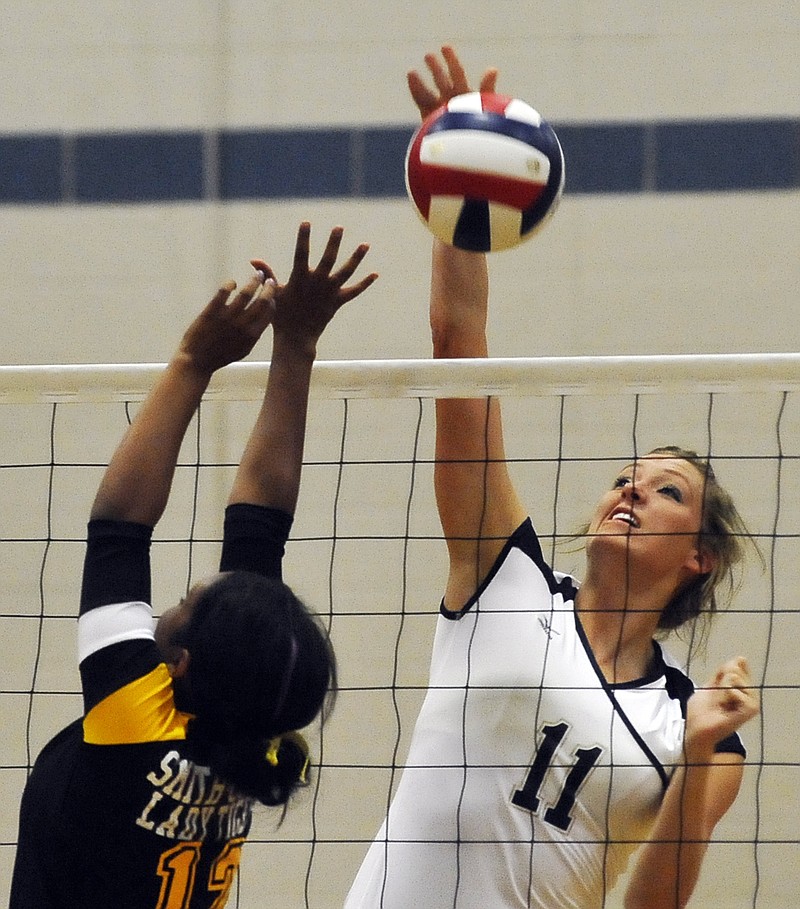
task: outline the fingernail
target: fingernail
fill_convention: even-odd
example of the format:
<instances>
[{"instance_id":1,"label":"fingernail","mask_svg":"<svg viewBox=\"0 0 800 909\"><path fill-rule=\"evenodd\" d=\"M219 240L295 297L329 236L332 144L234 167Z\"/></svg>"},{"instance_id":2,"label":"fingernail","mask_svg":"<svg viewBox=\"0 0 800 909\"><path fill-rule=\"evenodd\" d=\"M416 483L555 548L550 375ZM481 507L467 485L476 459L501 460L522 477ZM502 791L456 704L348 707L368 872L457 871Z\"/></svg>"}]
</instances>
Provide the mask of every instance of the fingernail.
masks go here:
<instances>
[{"instance_id":1,"label":"fingernail","mask_svg":"<svg viewBox=\"0 0 800 909\"><path fill-rule=\"evenodd\" d=\"M263 285L266 281L267 277L266 272L260 269L256 269L256 276Z\"/></svg>"}]
</instances>

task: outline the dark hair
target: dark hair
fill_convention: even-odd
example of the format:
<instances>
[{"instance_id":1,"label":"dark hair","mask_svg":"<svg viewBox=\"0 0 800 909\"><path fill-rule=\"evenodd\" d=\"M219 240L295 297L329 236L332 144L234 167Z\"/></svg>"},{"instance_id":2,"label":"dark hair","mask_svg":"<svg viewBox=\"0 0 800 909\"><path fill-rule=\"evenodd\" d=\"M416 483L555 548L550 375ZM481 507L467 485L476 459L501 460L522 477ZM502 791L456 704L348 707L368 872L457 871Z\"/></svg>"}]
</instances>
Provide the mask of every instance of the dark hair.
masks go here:
<instances>
[{"instance_id":1,"label":"dark hair","mask_svg":"<svg viewBox=\"0 0 800 909\"><path fill-rule=\"evenodd\" d=\"M239 792L269 805L285 804L298 785L304 782L309 757L302 737L282 734L306 727L322 711L331 710L337 689L337 662L327 633L285 583L250 572L236 571L223 573L200 592L188 621L173 637L173 643L186 648L190 656L188 674L176 684L176 701L186 700L186 710L194 715L186 735L202 760Z\"/></svg>"}]
</instances>

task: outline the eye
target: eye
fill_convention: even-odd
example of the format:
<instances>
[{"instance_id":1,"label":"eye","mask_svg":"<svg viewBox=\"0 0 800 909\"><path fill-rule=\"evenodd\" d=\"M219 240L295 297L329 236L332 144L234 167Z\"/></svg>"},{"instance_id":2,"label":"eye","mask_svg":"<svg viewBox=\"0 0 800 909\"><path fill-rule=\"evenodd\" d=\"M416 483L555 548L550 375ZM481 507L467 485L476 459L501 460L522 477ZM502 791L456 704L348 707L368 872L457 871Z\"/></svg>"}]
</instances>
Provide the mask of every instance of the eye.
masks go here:
<instances>
[{"instance_id":1,"label":"eye","mask_svg":"<svg viewBox=\"0 0 800 909\"><path fill-rule=\"evenodd\" d=\"M668 484L661 487L658 491L672 498L679 503L683 501L683 496L680 490L675 485Z\"/></svg>"},{"instance_id":2,"label":"eye","mask_svg":"<svg viewBox=\"0 0 800 909\"><path fill-rule=\"evenodd\" d=\"M627 485L631 482L630 477L623 475L618 477L617 477L613 484L612 488L615 489L620 488Z\"/></svg>"}]
</instances>

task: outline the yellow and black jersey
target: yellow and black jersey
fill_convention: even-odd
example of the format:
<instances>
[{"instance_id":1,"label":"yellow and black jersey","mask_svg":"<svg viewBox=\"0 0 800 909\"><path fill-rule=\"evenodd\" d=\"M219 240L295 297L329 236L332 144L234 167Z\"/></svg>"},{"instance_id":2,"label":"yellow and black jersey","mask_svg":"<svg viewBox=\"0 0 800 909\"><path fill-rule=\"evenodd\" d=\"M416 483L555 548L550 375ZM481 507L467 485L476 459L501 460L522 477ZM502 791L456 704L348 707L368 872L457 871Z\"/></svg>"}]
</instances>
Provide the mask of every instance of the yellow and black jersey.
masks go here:
<instances>
[{"instance_id":1,"label":"yellow and black jersey","mask_svg":"<svg viewBox=\"0 0 800 909\"><path fill-rule=\"evenodd\" d=\"M225 904L251 823L252 803L195 760L185 734L190 717L176 709L171 679L155 644L150 600L150 527L106 520L89 522L77 638L85 713L48 743L35 763L24 792L20 812L19 840L9 909L219 909ZM281 511L240 504L227 508L220 570L249 570L278 578L292 517Z\"/></svg>"}]
</instances>

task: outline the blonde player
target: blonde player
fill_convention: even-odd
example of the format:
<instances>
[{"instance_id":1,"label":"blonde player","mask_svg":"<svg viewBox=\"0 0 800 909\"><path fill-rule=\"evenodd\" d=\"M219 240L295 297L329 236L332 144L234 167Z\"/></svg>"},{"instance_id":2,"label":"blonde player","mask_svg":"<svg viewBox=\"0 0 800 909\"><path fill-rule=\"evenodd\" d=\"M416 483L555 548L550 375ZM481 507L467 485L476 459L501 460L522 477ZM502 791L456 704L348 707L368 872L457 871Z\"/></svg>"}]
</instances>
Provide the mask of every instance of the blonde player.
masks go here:
<instances>
[{"instance_id":1,"label":"blonde player","mask_svg":"<svg viewBox=\"0 0 800 909\"><path fill-rule=\"evenodd\" d=\"M384 823L369 850L345 904L350 909L600 909L621 873L633 862L625 909L679 909L690 899L713 828L732 804L741 783L744 751L736 730L759 710L746 662L737 657L722 665L707 687L696 690L654 638L715 607L715 589L740 556L741 519L707 463L691 452L666 447L626 465L597 504L586 537L587 572L582 582L553 571L544 559L534 528L513 486L505 464L500 409L497 401L453 399L437 401L435 492L451 564L435 638L428 691L417 722L402 778ZM434 240L430 319L435 357L485 357L488 284L485 256L450 247ZM423 117L454 95L470 90L455 51L447 47L426 59L434 89L415 72L408 74L410 91ZM485 72L479 89L493 92L498 71Z\"/></svg>"}]
</instances>

